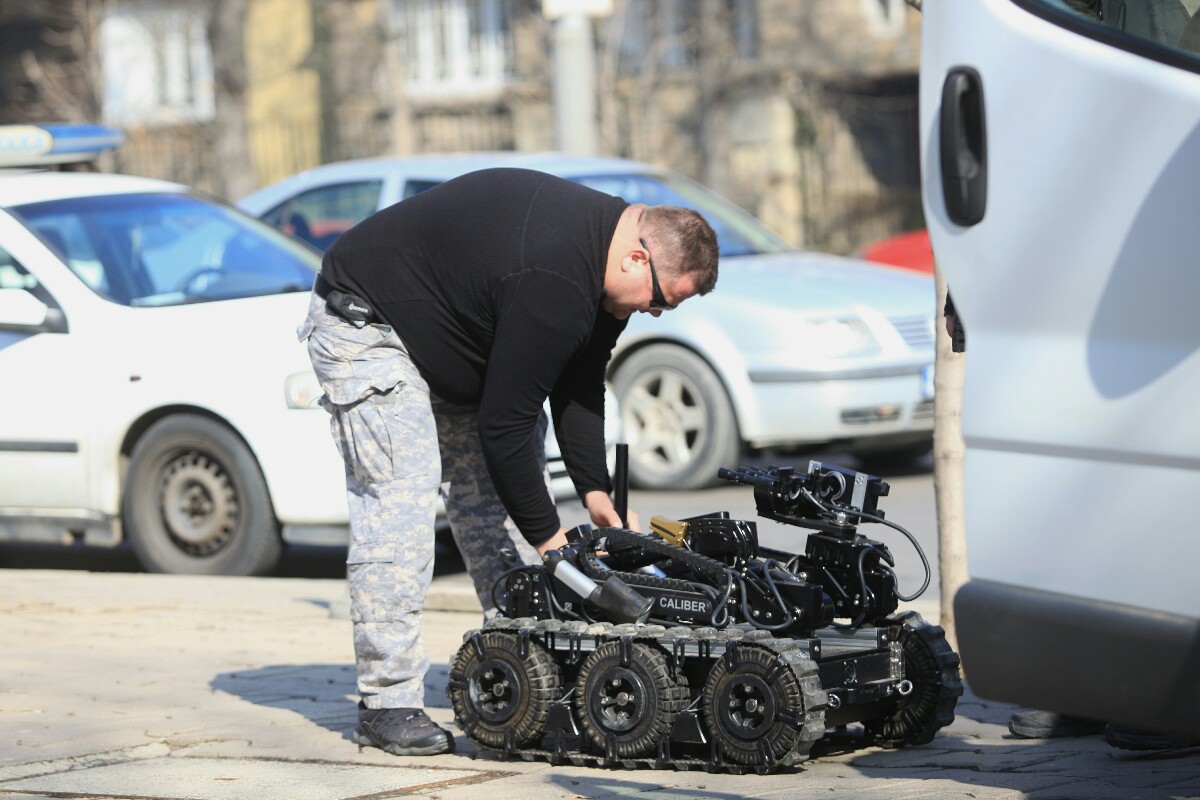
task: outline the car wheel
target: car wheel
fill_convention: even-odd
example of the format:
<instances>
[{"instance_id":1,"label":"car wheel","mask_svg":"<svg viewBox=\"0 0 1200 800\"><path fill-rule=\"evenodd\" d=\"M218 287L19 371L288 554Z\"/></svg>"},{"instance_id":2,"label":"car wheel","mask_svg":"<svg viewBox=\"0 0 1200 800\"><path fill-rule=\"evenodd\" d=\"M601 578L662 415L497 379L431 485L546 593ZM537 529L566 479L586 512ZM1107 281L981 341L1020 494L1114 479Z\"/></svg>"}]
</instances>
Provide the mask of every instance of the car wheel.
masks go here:
<instances>
[{"instance_id":1,"label":"car wheel","mask_svg":"<svg viewBox=\"0 0 1200 800\"><path fill-rule=\"evenodd\" d=\"M740 442L731 403L719 378L701 357L686 349L671 345L652 345L634 353L618 368L613 381L621 411L624 432L629 444L629 472L631 485L643 489L698 489L715 483L718 467L734 466L740 452Z\"/></svg>"},{"instance_id":2,"label":"car wheel","mask_svg":"<svg viewBox=\"0 0 1200 800\"><path fill-rule=\"evenodd\" d=\"M150 572L194 574L252 575L266 573L276 565L283 549L266 486L257 462L243 441L226 426L199 415L181 414L162 419L147 430L133 450L122 506L124 530L142 566Z\"/></svg>"}]
</instances>

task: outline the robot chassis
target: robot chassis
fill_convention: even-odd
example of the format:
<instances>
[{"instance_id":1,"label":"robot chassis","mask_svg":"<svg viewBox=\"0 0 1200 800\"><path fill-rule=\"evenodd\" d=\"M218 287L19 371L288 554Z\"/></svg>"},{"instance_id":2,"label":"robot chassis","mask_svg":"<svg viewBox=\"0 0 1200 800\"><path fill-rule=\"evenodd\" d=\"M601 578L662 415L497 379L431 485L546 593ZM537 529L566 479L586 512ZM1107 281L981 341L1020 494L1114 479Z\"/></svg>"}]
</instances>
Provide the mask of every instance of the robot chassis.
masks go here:
<instances>
[{"instance_id":1,"label":"robot chassis","mask_svg":"<svg viewBox=\"0 0 1200 800\"><path fill-rule=\"evenodd\" d=\"M899 600L914 600L929 584L929 565L915 539L876 508L890 486L875 476L813 461L804 474L789 467L722 469L719 477L753 486L758 516L810 529L804 553L794 554L759 546L756 524L719 512L676 521L653 518L649 535L618 528L579 527L568 533L569 545L545 555L542 564L513 566L492 589L501 615L468 634L451 663L448 690L457 723L475 745L505 757L561 763L765 773L802 763L815 742L844 735L849 724L861 723L863 744L895 747L928 743L950 721L962 689L958 659L941 630L913 612L895 614ZM858 522L881 522L907 535L926 569L925 584L912 596L899 595L889 548L857 532ZM618 478L617 506L624 520L623 474Z\"/></svg>"}]
</instances>

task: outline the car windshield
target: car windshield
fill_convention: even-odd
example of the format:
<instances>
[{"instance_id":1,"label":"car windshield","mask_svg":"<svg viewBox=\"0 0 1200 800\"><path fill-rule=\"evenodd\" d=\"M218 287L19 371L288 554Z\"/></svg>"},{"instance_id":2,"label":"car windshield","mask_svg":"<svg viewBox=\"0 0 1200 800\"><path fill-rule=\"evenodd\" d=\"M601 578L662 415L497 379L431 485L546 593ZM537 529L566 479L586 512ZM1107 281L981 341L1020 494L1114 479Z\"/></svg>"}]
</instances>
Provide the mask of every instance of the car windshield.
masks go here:
<instances>
[{"instance_id":1,"label":"car windshield","mask_svg":"<svg viewBox=\"0 0 1200 800\"><path fill-rule=\"evenodd\" d=\"M301 244L238 211L188 194L152 193L62 199L20 206L10 209L50 247L85 284L103 298L128 306L163 306L309 290L320 264L319 256Z\"/></svg>"},{"instance_id":2,"label":"car windshield","mask_svg":"<svg viewBox=\"0 0 1200 800\"><path fill-rule=\"evenodd\" d=\"M650 205L672 205L690 208L700 213L712 226L717 234L721 257L786 252L794 249L778 236L766 228L755 218L729 201L700 185L679 176L634 174L573 177L572 180L600 191L620 197L631 203L644 203Z\"/></svg>"}]
</instances>

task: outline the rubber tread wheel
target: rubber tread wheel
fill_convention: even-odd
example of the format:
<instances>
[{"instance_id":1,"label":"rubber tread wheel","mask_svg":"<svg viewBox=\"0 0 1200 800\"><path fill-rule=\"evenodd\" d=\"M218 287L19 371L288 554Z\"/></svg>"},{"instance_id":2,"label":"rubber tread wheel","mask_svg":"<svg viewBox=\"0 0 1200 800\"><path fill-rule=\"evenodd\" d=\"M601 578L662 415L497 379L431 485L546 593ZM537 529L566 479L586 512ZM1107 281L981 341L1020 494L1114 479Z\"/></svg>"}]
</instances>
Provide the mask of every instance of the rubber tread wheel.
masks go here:
<instances>
[{"instance_id":1,"label":"rubber tread wheel","mask_svg":"<svg viewBox=\"0 0 1200 800\"><path fill-rule=\"evenodd\" d=\"M650 643L615 640L600 645L585 660L577 677L574 704L586 736L610 758L626 758L653 752L661 740L669 735L676 716L690 702L686 681L682 674L675 674L665 653Z\"/></svg>"},{"instance_id":2,"label":"rubber tread wheel","mask_svg":"<svg viewBox=\"0 0 1200 800\"><path fill-rule=\"evenodd\" d=\"M146 430L133 449L122 499L122 520L126 536L143 567L150 572L192 574L257 575L272 571L282 554L282 544L268 491L257 461L243 440L225 425L213 419L195 414L178 414L161 419Z\"/></svg>"},{"instance_id":3,"label":"rubber tread wheel","mask_svg":"<svg viewBox=\"0 0 1200 800\"><path fill-rule=\"evenodd\" d=\"M451 665L448 689L456 720L469 739L485 748L500 751L527 746L540 740L552 704L561 695L561 672L551 656L537 640L510 630L489 630L474 633L460 648Z\"/></svg>"},{"instance_id":4,"label":"rubber tread wheel","mask_svg":"<svg viewBox=\"0 0 1200 800\"><path fill-rule=\"evenodd\" d=\"M613 381L621 410L623 426L630 441L629 471L631 486L644 489L698 489L717 483L717 469L735 463L740 453L741 444L733 408L723 383L706 361L691 350L675 345L655 344L635 352L617 368Z\"/></svg>"},{"instance_id":5,"label":"rubber tread wheel","mask_svg":"<svg viewBox=\"0 0 1200 800\"><path fill-rule=\"evenodd\" d=\"M824 708L827 697L821 689L815 664L797 653L782 653L756 643L742 642L733 645L713 664L702 692L703 710L707 728L726 760L740 764L763 767L792 764L805 758L812 743L824 734Z\"/></svg>"},{"instance_id":6,"label":"rubber tread wheel","mask_svg":"<svg viewBox=\"0 0 1200 800\"><path fill-rule=\"evenodd\" d=\"M888 618L888 634L892 641L900 641L903 650L905 678L912 682L914 690L908 695L897 698L895 708L886 717L863 722L868 741L878 746L891 747L925 744L933 739L937 731L953 722L956 704L963 691L959 668L960 659L946 641L943 628L925 622L917 612L908 612Z\"/></svg>"}]
</instances>

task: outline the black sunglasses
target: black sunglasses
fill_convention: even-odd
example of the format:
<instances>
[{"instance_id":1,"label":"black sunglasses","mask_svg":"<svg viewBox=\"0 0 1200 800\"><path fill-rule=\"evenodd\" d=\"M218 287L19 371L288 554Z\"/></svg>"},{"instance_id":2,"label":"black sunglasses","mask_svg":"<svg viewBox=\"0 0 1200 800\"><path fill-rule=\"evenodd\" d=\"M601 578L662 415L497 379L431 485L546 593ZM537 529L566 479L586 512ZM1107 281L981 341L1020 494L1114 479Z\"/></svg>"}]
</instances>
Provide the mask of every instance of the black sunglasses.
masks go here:
<instances>
[{"instance_id":1,"label":"black sunglasses","mask_svg":"<svg viewBox=\"0 0 1200 800\"><path fill-rule=\"evenodd\" d=\"M666 310L673 310L676 306L669 304L666 300L660 286L650 252L644 238L640 238L639 241L642 247L646 251L652 282L652 297L649 305L651 309Z\"/></svg>"}]
</instances>

